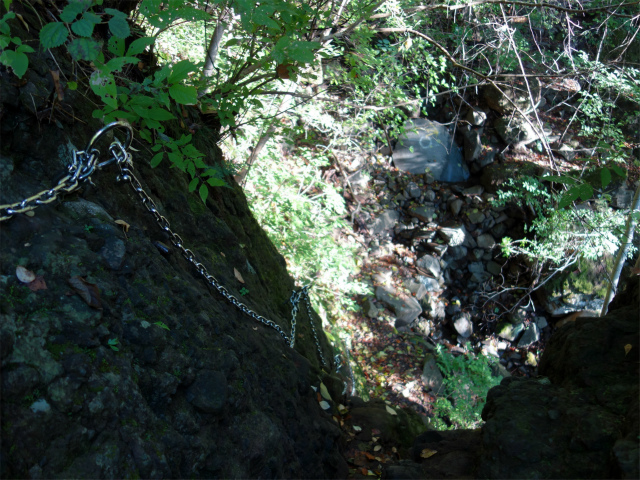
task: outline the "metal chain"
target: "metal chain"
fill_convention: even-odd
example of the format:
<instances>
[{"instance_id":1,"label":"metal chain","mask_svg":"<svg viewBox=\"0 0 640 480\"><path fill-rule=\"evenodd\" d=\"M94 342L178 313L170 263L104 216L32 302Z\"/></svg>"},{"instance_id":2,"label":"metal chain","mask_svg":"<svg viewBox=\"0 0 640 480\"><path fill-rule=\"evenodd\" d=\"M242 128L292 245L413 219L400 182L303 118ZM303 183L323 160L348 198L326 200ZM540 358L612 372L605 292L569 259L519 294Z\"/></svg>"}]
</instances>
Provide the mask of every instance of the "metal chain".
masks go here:
<instances>
[{"instance_id":1,"label":"metal chain","mask_svg":"<svg viewBox=\"0 0 640 480\"><path fill-rule=\"evenodd\" d=\"M30 211L41 205L55 201L60 193L70 193L78 189L85 182L90 182L90 177L95 171L115 162L121 171L116 180L128 182L145 207L154 217L160 228L170 236L169 240L196 269L205 280L211 286L229 302L245 314L279 333L289 347L293 348L295 343L296 319L300 300L304 298L316 346L323 366L327 366L312 318L308 292L309 286L293 292L290 301L292 305L291 333L289 337L278 324L260 315L241 302L213 277L190 249L186 248L181 237L171 230L168 220L158 212L156 204L146 192L132 171L133 165L131 154L127 151L132 139L132 128L127 122L113 122L97 132L90 141L86 149L82 151L74 151L72 163L67 167L69 174L62 178L55 187L41 192L20 202L12 204L0 205L0 222L10 219L16 214ZM100 164L96 163L100 152L92 146L108 131L117 127L125 129L127 136L124 147L116 138L109 148L112 158Z\"/></svg>"},{"instance_id":2,"label":"metal chain","mask_svg":"<svg viewBox=\"0 0 640 480\"><path fill-rule=\"evenodd\" d=\"M110 152L121 171L116 180L128 182L147 210L153 215L161 229L169 235L169 240L176 248L180 250L184 258L191 263L205 280L209 284L229 302L249 317L273 329L279 333L289 347L293 348L295 344L295 336L299 299L304 298L310 323L319 357L324 367L328 367L324 357L312 318L308 292L309 285L297 291L294 290L290 299L292 307L291 333L289 337L279 325L252 310L233 295L213 277L202 263L198 262L194 253L189 249L185 247L182 239L178 234L171 230L168 220L158 212L156 204L146 192L132 171L132 156L117 140L110 145Z\"/></svg>"},{"instance_id":3,"label":"metal chain","mask_svg":"<svg viewBox=\"0 0 640 480\"><path fill-rule=\"evenodd\" d=\"M20 213L25 213L33 210L42 205L51 203L55 201L60 193L71 193L78 189L83 181L89 181L96 167L97 151L94 150L88 154L84 151L74 151L72 163L67 168L68 174L61 179L55 187L40 192L17 203L0 205L0 222L5 221Z\"/></svg>"}]
</instances>

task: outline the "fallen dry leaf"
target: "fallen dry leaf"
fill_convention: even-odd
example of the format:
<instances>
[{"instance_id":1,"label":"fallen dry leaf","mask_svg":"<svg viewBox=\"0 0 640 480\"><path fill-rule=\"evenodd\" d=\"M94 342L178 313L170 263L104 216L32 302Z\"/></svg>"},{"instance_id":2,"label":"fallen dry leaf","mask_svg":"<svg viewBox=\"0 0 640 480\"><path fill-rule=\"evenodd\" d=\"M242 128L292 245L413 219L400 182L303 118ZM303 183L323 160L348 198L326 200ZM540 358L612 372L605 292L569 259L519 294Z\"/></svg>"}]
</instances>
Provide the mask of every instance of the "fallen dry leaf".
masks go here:
<instances>
[{"instance_id":1,"label":"fallen dry leaf","mask_svg":"<svg viewBox=\"0 0 640 480\"><path fill-rule=\"evenodd\" d=\"M370 460L374 460L375 458L376 457L368 452L363 452L368 459Z\"/></svg>"},{"instance_id":2,"label":"fallen dry leaf","mask_svg":"<svg viewBox=\"0 0 640 480\"><path fill-rule=\"evenodd\" d=\"M119 220L115 220L115 223L122 226L124 232L128 232L130 227L130 226L126 221L118 219Z\"/></svg>"},{"instance_id":3,"label":"fallen dry leaf","mask_svg":"<svg viewBox=\"0 0 640 480\"><path fill-rule=\"evenodd\" d=\"M387 405L386 404L386 409L389 414L394 416L398 414L397 413L394 409Z\"/></svg>"},{"instance_id":4,"label":"fallen dry leaf","mask_svg":"<svg viewBox=\"0 0 640 480\"><path fill-rule=\"evenodd\" d=\"M382 446L381 445L377 445L374 447L374 451L377 452L381 450L382 448Z\"/></svg>"},{"instance_id":5,"label":"fallen dry leaf","mask_svg":"<svg viewBox=\"0 0 640 480\"><path fill-rule=\"evenodd\" d=\"M47 286L43 276L39 275L33 280L33 281L26 285L31 291L35 292L39 290L46 290Z\"/></svg>"},{"instance_id":6,"label":"fallen dry leaf","mask_svg":"<svg viewBox=\"0 0 640 480\"><path fill-rule=\"evenodd\" d=\"M74 276L69 279L68 282L72 287L89 306L98 309L103 308L101 307L100 292L96 284L91 283L79 276Z\"/></svg>"},{"instance_id":7,"label":"fallen dry leaf","mask_svg":"<svg viewBox=\"0 0 640 480\"><path fill-rule=\"evenodd\" d=\"M35 280L36 276L35 273L20 265L16 266L16 275L19 281L23 283L28 284Z\"/></svg>"},{"instance_id":8,"label":"fallen dry leaf","mask_svg":"<svg viewBox=\"0 0 640 480\"><path fill-rule=\"evenodd\" d=\"M320 404L320 405L323 410L327 410L330 409L330 405L329 403L325 401L322 401L318 403Z\"/></svg>"},{"instance_id":9,"label":"fallen dry leaf","mask_svg":"<svg viewBox=\"0 0 640 480\"><path fill-rule=\"evenodd\" d=\"M237 279L242 283L245 283L242 277L242 276L238 270L234 268L234 274Z\"/></svg>"},{"instance_id":10,"label":"fallen dry leaf","mask_svg":"<svg viewBox=\"0 0 640 480\"><path fill-rule=\"evenodd\" d=\"M632 345L630 344L626 344L624 347L625 352L625 356L627 355L632 348Z\"/></svg>"},{"instance_id":11,"label":"fallen dry leaf","mask_svg":"<svg viewBox=\"0 0 640 480\"><path fill-rule=\"evenodd\" d=\"M58 70L50 70L50 73L53 80L58 100L63 102L64 98L64 91L60 83L59 72Z\"/></svg>"},{"instance_id":12,"label":"fallen dry leaf","mask_svg":"<svg viewBox=\"0 0 640 480\"><path fill-rule=\"evenodd\" d=\"M427 449L423 449L420 455L423 458L429 458L437 453L437 451L435 450Z\"/></svg>"}]
</instances>

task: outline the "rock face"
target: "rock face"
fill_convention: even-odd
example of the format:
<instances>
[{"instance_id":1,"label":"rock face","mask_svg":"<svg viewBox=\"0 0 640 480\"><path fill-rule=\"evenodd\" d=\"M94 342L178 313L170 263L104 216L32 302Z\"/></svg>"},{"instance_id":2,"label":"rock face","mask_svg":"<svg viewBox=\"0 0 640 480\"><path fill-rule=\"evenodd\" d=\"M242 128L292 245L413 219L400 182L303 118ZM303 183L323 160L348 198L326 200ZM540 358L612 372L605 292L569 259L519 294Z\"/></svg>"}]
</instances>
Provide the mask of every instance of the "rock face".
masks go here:
<instances>
[{"instance_id":1,"label":"rock face","mask_svg":"<svg viewBox=\"0 0 640 480\"><path fill-rule=\"evenodd\" d=\"M210 288L173 247L128 185L115 183L117 169L112 166L91 176L95 184L36 209L31 216L20 214L0 225L0 349L2 377L0 477L5 478L170 478L347 477L347 466L337 448L340 431L321 408L311 385L319 382L320 366L306 312L298 315L296 349L290 349L276 331L248 317ZM133 152L135 173L162 213L205 266L233 295L289 332L292 312L287 302L295 285L285 270L285 262L252 217L241 190L227 177L231 188L212 189L206 204L188 191L187 177L166 165L152 170L143 151ZM72 148L82 148L100 126L91 116L92 106L71 90L64 99L88 125L41 122L20 103L2 105L0 169L3 173L0 204L16 202L54 185L54 177L70 161ZM33 291L15 277L18 264L41 276L47 288ZM193 137L211 165L221 162L220 152L201 142L215 132L203 130ZM48 92L54 90L44 59L32 54L33 71L46 72L35 80ZM325 359L331 360L331 350L323 334L319 338ZM6 69L0 76L2 85L13 84ZM246 283L240 284L233 271L238 270ZM114 220L122 220L129 225L127 232ZM250 292L243 297L238 293L243 286Z\"/></svg>"},{"instance_id":2,"label":"rock face","mask_svg":"<svg viewBox=\"0 0 640 480\"><path fill-rule=\"evenodd\" d=\"M428 169L431 175L438 181L451 182L463 182L469 178L469 173L459 148L453 140L446 127L436 122L424 119L411 119L405 126L408 132L399 141L397 149L392 156L397 168L403 171L422 174ZM416 132L411 132L410 129L416 129Z\"/></svg>"}]
</instances>

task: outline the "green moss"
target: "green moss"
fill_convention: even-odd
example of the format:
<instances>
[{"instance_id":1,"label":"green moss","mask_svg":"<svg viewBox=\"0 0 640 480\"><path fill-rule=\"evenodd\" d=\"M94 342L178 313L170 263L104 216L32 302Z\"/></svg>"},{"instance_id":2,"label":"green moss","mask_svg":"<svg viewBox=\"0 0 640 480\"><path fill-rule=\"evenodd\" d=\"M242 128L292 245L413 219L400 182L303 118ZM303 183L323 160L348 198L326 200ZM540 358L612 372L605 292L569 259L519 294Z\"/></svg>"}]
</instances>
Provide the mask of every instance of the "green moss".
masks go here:
<instances>
[{"instance_id":1,"label":"green moss","mask_svg":"<svg viewBox=\"0 0 640 480\"><path fill-rule=\"evenodd\" d=\"M191 211L196 217L202 215L206 212L206 207L198 197L194 194L187 195L187 200L189 207Z\"/></svg>"},{"instance_id":2,"label":"green moss","mask_svg":"<svg viewBox=\"0 0 640 480\"><path fill-rule=\"evenodd\" d=\"M65 352L67 348L72 347L72 344L68 343L61 344L51 343L47 343L44 348L51 353L55 360L59 361L62 356Z\"/></svg>"}]
</instances>

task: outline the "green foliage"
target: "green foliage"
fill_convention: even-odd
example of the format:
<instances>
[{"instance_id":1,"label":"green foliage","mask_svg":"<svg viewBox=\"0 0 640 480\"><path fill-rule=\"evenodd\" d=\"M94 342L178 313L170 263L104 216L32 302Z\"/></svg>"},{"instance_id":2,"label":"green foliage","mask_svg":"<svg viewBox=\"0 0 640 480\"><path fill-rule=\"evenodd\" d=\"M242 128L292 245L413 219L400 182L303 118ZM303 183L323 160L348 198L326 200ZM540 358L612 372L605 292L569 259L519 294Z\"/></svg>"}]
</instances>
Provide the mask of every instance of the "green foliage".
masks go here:
<instances>
[{"instance_id":1,"label":"green foliage","mask_svg":"<svg viewBox=\"0 0 640 480\"><path fill-rule=\"evenodd\" d=\"M119 343L118 339L117 338L113 338L108 340L108 344L110 348L114 351L119 351L119 347L117 346Z\"/></svg>"},{"instance_id":2,"label":"green foliage","mask_svg":"<svg viewBox=\"0 0 640 480\"><path fill-rule=\"evenodd\" d=\"M501 243L503 253L507 256L522 255L541 264L548 262L555 266L562 265L574 252L578 257L593 260L600 258L606 254L614 254L618 249L626 218L623 212L610 208L602 198L580 208L564 208L579 198L590 200L593 196L594 188L588 183L582 183L568 176L546 176L540 180L572 185L570 189L563 194L551 193L541 181L532 177L523 177L519 179L511 179L504 185L508 188L498 191L498 197L494 204L499 207L512 203L530 208L536 218L524 229L532 237L516 240L504 236ZM607 169L608 174L600 173L598 177L605 187L610 180L610 173ZM629 255L633 252L631 247Z\"/></svg>"},{"instance_id":3,"label":"green foliage","mask_svg":"<svg viewBox=\"0 0 640 480\"><path fill-rule=\"evenodd\" d=\"M12 69L15 75L20 79L25 74L28 68L28 58L26 54L34 52L33 48L23 43L19 37L11 37L10 32L10 28L7 21L15 18L14 12L7 12L0 20L0 63ZM14 51L7 48L13 43L15 47Z\"/></svg>"},{"instance_id":4,"label":"green foliage","mask_svg":"<svg viewBox=\"0 0 640 480\"><path fill-rule=\"evenodd\" d=\"M439 345L437 349L437 363L444 377L444 393L437 398L435 405L435 418L434 426L438 429L469 429L478 428L482 423L481 414L489 389L499 384L502 378L492 376L492 372L488 357L481 354L475 355L471 352L467 355L454 356Z\"/></svg>"},{"instance_id":5,"label":"green foliage","mask_svg":"<svg viewBox=\"0 0 640 480\"><path fill-rule=\"evenodd\" d=\"M321 150L302 146L295 148L290 158L283 159L274 144L265 146L266 152L253 168L248 180L247 191L253 213L288 262L288 269L300 284L314 284L310 292L311 299L327 311L337 315L346 309L356 308L347 295L366 293L365 286L353 278L359 272L354 260L355 244L352 239L338 237L338 231L347 227L344 217L346 211L343 198L332 185L322 180L318 174L320 168L329 165L329 159Z\"/></svg>"}]
</instances>

